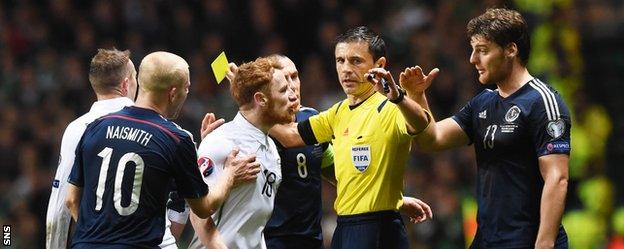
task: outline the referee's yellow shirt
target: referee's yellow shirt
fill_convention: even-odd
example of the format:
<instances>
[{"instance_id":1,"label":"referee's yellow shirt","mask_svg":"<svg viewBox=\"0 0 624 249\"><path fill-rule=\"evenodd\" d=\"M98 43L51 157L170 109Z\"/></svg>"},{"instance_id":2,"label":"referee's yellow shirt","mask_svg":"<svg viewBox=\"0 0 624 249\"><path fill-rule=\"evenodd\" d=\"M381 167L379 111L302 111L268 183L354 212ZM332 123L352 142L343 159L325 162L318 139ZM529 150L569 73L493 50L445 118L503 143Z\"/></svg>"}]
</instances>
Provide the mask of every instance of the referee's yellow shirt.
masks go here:
<instances>
[{"instance_id":1,"label":"referee's yellow shirt","mask_svg":"<svg viewBox=\"0 0 624 249\"><path fill-rule=\"evenodd\" d=\"M310 117L309 126L317 143L332 141L334 149L334 162L337 181L337 197L334 207L338 215L349 215L388 210L398 210L402 203L402 193L405 168L411 144L411 136L407 131L405 119L396 105L388 101L386 97L377 92L356 107L350 107L347 100L338 103L318 115ZM308 139L302 134L303 139L308 143L314 140Z\"/></svg>"}]
</instances>

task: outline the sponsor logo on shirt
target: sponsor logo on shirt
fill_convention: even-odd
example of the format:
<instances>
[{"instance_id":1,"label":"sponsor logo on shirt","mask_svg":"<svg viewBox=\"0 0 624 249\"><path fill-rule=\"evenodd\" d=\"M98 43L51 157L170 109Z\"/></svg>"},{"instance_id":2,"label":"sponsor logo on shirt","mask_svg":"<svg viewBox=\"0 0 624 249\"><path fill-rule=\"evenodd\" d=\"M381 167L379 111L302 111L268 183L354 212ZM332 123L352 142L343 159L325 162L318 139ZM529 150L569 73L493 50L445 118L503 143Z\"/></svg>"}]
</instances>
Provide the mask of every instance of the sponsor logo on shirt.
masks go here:
<instances>
[{"instance_id":1,"label":"sponsor logo on shirt","mask_svg":"<svg viewBox=\"0 0 624 249\"><path fill-rule=\"evenodd\" d=\"M553 142L550 142L546 144L546 148L547 152L551 153L554 152L568 152L570 149L570 145L568 142L564 141L557 141Z\"/></svg>"},{"instance_id":2,"label":"sponsor logo on shirt","mask_svg":"<svg viewBox=\"0 0 624 249\"><path fill-rule=\"evenodd\" d=\"M481 120L482 119L486 119L487 117L487 110L485 110L483 111L478 114L478 116Z\"/></svg>"}]
</instances>

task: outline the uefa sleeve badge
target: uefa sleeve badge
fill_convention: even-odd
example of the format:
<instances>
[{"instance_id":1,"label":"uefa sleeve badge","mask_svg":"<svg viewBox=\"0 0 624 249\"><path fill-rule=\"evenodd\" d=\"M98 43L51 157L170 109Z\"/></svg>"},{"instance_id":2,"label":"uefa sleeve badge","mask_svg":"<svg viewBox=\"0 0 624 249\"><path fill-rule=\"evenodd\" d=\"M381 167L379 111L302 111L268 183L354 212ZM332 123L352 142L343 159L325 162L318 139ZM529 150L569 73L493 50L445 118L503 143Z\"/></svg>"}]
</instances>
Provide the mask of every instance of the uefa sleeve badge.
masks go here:
<instances>
[{"instance_id":1,"label":"uefa sleeve badge","mask_svg":"<svg viewBox=\"0 0 624 249\"><path fill-rule=\"evenodd\" d=\"M547 133L554 139L557 139L561 137L565 132L565 125L564 120L560 119L548 122L546 129L547 129Z\"/></svg>"}]
</instances>

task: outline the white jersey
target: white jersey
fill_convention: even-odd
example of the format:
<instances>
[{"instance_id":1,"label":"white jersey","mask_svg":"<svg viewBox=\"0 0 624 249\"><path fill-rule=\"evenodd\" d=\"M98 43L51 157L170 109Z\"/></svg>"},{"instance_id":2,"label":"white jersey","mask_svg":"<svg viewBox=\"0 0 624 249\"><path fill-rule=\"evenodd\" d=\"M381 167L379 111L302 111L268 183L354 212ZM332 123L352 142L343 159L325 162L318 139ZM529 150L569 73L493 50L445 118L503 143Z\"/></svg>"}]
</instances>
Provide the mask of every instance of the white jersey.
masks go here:
<instances>
[{"instance_id":1,"label":"white jersey","mask_svg":"<svg viewBox=\"0 0 624 249\"><path fill-rule=\"evenodd\" d=\"M46 248L53 249L67 248L68 235L71 218L71 214L65 204L65 199L67 194L68 178L74 162L76 148L87 126L96 119L113 112L120 111L123 107L133 105L133 101L125 97L118 97L118 98L103 100L94 102L89 111L69 124L64 132L61 143L61 149L59 159L59 164L52 185L52 189L48 205L46 217ZM175 239L171 234L169 228L171 223L167 220L167 226L161 247L166 248L177 248L175 245Z\"/></svg>"},{"instance_id":2,"label":"white jersey","mask_svg":"<svg viewBox=\"0 0 624 249\"><path fill-rule=\"evenodd\" d=\"M266 248L262 232L272 213L277 190L282 178L281 173L280 158L275 144L272 139L250 123L238 112L234 120L223 125L207 136L201 143L198 150L199 166L205 181L210 187L214 186L222 174L225 160L232 149L236 147L240 149L239 156L255 154L257 162L261 164L261 170L257 177L256 181L242 184L231 190L227 198L219 209L212 217L219 232L226 246L231 249ZM188 248L204 248L196 234Z\"/></svg>"}]
</instances>

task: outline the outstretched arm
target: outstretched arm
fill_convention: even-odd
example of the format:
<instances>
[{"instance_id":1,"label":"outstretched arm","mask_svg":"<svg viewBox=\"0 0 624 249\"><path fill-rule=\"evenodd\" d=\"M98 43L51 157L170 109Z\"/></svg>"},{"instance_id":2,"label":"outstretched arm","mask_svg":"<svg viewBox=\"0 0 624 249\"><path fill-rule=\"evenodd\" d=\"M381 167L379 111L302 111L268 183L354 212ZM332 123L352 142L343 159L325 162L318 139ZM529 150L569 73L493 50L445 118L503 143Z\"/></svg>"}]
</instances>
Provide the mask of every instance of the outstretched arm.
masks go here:
<instances>
[{"instance_id":1,"label":"outstretched arm","mask_svg":"<svg viewBox=\"0 0 624 249\"><path fill-rule=\"evenodd\" d=\"M415 140L419 148L424 151L438 151L466 145L470 142L469 138L456 121L448 117L442 121L436 122L432 114L430 117L431 124ZM419 66L406 68L400 75L400 85L405 88L408 97L416 102L423 108L427 110L431 113L426 97L425 92L439 73L439 69L435 68L429 74L425 75Z\"/></svg>"},{"instance_id":2,"label":"outstretched arm","mask_svg":"<svg viewBox=\"0 0 624 249\"><path fill-rule=\"evenodd\" d=\"M260 163L255 160L255 156L248 156L241 158L237 158L238 148L231 151L226 160L223 174L219 181L212 187L210 189L209 193L199 198L185 199L193 211L199 218L206 218L214 213L221 205L233 187L243 182L250 181L256 179L257 175L260 171Z\"/></svg>"},{"instance_id":3,"label":"outstretched arm","mask_svg":"<svg viewBox=\"0 0 624 249\"><path fill-rule=\"evenodd\" d=\"M372 80L375 90L386 96L388 100L396 104L406 121L407 131L411 134L417 134L423 131L429 123L429 116L421 106L413 100L405 97L404 93L399 88L396 84L390 72L389 72L383 68L374 68L368 71L368 74L377 75ZM389 88L389 92L385 92L381 81L382 78L386 80Z\"/></svg>"},{"instance_id":4,"label":"outstretched arm","mask_svg":"<svg viewBox=\"0 0 624 249\"><path fill-rule=\"evenodd\" d=\"M304 146L305 144L298 130L297 123L292 123L288 124L279 124L275 125L269 130L269 134L280 142L284 147L288 148Z\"/></svg>"}]
</instances>

